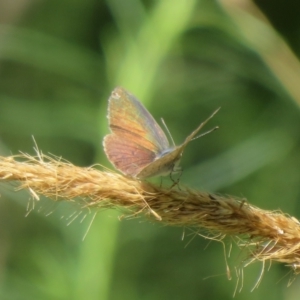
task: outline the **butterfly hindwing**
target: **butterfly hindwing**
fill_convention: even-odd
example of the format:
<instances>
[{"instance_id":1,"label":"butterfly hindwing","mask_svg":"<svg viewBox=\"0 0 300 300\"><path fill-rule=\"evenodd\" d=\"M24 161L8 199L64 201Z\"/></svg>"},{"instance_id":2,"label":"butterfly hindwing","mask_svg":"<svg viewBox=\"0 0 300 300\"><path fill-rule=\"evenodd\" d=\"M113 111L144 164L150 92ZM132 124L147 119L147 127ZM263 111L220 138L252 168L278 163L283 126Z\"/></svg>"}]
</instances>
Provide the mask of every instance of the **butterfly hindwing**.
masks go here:
<instances>
[{"instance_id":1,"label":"butterfly hindwing","mask_svg":"<svg viewBox=\"0 0 300 300\"><path fill-rule=\"evenodd\" d=\"M125 137L122 137L115 134L108 134L104 139L104 149L106 154L108 158L115 167L119 170L126 175L134 177L151 162L155 160L155 154L151 151L145 148Z\"/></svg>"}]
</instances>

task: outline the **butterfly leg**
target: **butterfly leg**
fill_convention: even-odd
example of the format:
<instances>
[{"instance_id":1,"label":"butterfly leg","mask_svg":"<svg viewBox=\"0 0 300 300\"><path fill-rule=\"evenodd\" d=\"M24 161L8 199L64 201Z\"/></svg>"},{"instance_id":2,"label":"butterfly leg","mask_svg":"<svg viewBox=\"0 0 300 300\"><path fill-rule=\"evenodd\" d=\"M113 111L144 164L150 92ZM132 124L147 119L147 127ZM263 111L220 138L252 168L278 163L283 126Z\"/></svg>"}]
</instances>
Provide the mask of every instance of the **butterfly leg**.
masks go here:
<instances>
[{"instance_id":1,"label":"butterfly leg","mask_svg":"<svg viewBox=\"0 0 300 300\"><path fill-rule=\"evenodd\" d=\"M160 188L162 188L162 183L163 179L161 175L160 177Z\"/></svg>"},{"instance_id":2,"label":"butterfly leg","mask_svg":"<svg viewBox=\"0 0 300 300\"><path fill-rule=\"evenodd\" d=\"M173 169L170 173L170 179L171 179L173 183L171 187L171 190L174 186L178 186L178 189L181 190L179 183L180 181L181 176L183 172L181 168L179 172L177 169L176 173L178 173L178 172L180 173L177 179L175 179L172 177L172 173L175 173L175 172Z\"/></svg>"}]
</instances>

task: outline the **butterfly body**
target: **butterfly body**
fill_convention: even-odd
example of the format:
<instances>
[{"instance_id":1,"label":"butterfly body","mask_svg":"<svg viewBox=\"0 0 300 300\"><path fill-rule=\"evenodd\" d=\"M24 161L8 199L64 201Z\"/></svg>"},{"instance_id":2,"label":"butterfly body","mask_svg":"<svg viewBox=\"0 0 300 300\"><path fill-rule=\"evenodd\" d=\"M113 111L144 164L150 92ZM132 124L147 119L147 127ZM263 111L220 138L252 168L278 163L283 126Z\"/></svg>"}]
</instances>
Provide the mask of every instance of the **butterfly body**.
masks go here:
<instances>
[{"instance_id":1,"label":"butterfly body","mask_svg":"<svg viewBox=\"0 0 300 300\"><path fill-rule=\"evenodd\" d=\"M141 179L168 174L180 171L179 164L183 151L186 146L195 136L204 125L213 115L199 126L196 130L192 132L180 146L170 146L169 142L164 132L149 112L136 98L121 87L117 87L113 91L109 99L108 117L111 133L105 136L103 142L105 153L112 164L125 175Z\"/></svg>"}]
</instances>

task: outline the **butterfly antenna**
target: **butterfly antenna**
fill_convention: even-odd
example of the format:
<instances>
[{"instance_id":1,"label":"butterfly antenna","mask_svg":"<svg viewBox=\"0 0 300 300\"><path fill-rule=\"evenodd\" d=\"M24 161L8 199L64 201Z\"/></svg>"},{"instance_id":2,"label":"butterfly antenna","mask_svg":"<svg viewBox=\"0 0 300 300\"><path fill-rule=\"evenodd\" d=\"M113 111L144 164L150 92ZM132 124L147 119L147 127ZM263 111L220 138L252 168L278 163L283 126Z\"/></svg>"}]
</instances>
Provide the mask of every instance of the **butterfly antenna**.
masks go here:
<instances>
[{"instance_id":1,"label":"butterfly antenna","mask_svg":"<svg viewBox=\"0 0 300 300\"><path fill-rule=\"evenodd\" d=\"M194 140L204 136L220 128L218 127L220 126L217 126L208 131L193 138L192 140Z\"/></svg>"},{"instance_id":2,"label":"butterfly antenna","mask_svg":"<svg viewBox=\"0 0 300 300\"><path fill-rule=\"evenodd\" d=\"M161 121L165 128L168 133L169 136L172 142L174 147L176 147L176 146L173 139L171 134L163 118L161 118Z\"/></svg>"},{"instance_id":3,"label":"butterfly antenna","mask_svg":"<svg viewBox=\"0 0 300 300\"><path fill-rule=\"evenodd\" d=\"M187 137L182 145L183 146L185 147L191 140L195 139L194 137L204 126L209 120L213 118L213 117L220 109L219 107L216 111L215 110L211 116L210 116L203 122ZM211 132L212 131L218 128L219 127L216 127L211 130L201 135L196 137L197 138Z\"/></svg>"}]
</instances>

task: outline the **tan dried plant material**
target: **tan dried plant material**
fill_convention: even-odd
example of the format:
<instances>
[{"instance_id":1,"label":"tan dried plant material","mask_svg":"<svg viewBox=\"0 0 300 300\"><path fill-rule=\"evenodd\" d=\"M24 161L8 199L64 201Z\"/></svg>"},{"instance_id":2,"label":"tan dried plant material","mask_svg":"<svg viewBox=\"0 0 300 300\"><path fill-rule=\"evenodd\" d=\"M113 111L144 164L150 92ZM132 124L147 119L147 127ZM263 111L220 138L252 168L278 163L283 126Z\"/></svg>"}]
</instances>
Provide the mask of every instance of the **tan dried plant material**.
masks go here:
<instances>
[{"instance_id":1,"label":"tan dried plant material","mask_svg":"<svg viewBox=\"0 0 300 300\"><path fill-rule=\"evenodd\" d=\"M220 237L229 236L235 240L246 251L249 258L248 262L260 261L264 263L268 261L276 261L281 262L291 267L295 274L300 274L300 224L298 220L281 212L267 211L251 205L247 201L228 196L223 196L182 187L163 188L144 181L131 179L110 171L97 170L96 166L85 168L77 167L60 159L46 156L37 151L36 157L25 154L8 157L0 157L0 179L4 182L14 181L20 183L17 189L28 189L34 199L38 200L40 195L46 196L54 201L70 201L79 203L82 207L99 208L121 208L129 217L143 214L152 220L168 225L192 228L196 231L203 229Z\"/></svg>"}]
</instances>

